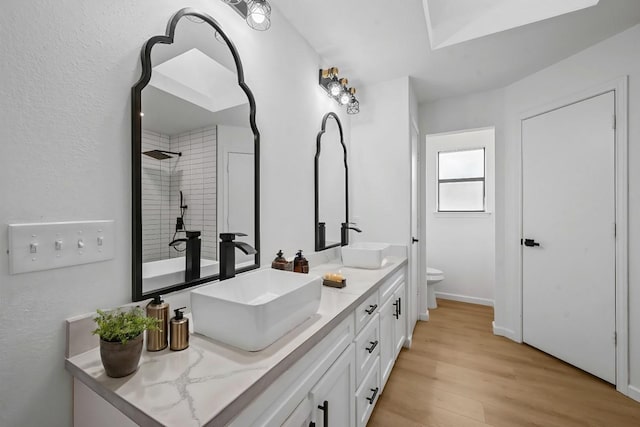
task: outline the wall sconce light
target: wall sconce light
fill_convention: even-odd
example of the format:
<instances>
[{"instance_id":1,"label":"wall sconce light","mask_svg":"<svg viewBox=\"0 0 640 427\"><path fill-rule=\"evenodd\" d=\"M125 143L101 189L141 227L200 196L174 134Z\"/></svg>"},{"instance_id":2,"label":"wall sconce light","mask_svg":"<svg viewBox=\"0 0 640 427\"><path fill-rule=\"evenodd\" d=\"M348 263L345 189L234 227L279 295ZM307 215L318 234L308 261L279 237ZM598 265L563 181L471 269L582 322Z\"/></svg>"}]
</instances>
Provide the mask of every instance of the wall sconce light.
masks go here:
<instances>
[{"instance_id":1,"label":"wall sconce light","mask_svg":"<svg viewBox=\"0 0 640 427\"><path fill-rule=\"evenodd\" d=\"M271 16L271 7L267 0L222 0L234 9L242 18L246 20L247 24L252 28L259 31L264 31L270 28L271 24L270 18Z\"/></svg>"},{"instance_id":2,"label":"wall sconce light","mask_svg":"<svg viewBox=\"0 0 640 427\"><path fill-rule=\"evenodd\" d=\"M335 100L341 105L347 105L347 114L355 114L359 113L359 102L355 96L356 91L355 88L348 88L348 79L338 77L339 70L335 67L331 67L331 68L319 70L319 85L326 91L329 96Z\"/></svg>"}]
</instances>

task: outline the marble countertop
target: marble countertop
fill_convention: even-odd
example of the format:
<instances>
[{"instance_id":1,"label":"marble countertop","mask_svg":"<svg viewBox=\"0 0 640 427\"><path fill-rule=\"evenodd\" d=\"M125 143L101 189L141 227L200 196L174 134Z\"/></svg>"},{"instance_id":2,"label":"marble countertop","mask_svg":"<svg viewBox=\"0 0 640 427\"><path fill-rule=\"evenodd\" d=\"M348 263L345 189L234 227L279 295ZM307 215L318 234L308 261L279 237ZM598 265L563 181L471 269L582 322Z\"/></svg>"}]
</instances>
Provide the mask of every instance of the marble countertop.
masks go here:
<instances>
[{"instance_id":1,"label":"marble countertop","mask_svg":"<svg viewBox=\"0 0 640 427\"><path fill-rule=\"evenodd\" d=\"M143 352L139 368L135 373L124 378L111 378L106 376L100 358L98 347L65 360L66 370L138 424L148 426L162 425L169 426L225 426L284 372L319 342L377 288L385 278L406 264L406 257L389 257L386 265L378 270L367 270L343 267L339 262L322 264L310 270L310 274L321 275L327 272L341 271L347 281L347 286L342 289L323 287L320 306L317 313L264 350L256 352L243 351L197 334L191 334L189 348L183 351L175 352L167 349L159 352Z\"/></svg>"}]
</instances>

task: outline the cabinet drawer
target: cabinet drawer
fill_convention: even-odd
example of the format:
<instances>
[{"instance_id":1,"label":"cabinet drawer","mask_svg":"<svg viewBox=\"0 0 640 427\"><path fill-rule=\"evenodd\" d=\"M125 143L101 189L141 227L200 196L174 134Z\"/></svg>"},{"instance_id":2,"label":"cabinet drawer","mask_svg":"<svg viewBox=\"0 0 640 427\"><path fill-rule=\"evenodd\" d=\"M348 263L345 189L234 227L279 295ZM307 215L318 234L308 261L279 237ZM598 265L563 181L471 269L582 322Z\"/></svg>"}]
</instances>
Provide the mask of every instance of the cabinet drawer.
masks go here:
<instances>
[{"instance_id":1,"label":"cabinet drawer","mask_svg":"<svg viewBox=\"0 0 640 427\"><path fill-rule=\"evenodd\" d=\"M296 408L293 412L285 421L280 427L308 427L311 418L312 412L312 405L310 400L307 396L303 400Z\"/></svg>"},{"instance_id":2,"label":"cabinet drawer","mask_svg":"<svg viewBox=\"0 0 640 427\"><path fill-rule=\"evenodd\" d=\"M363 427L367 424L378 398L380 390L380 377L379 358L376 358L371 370L367 374L356 394L356 403L357 427Z\"/></svg>"},{"instance_id":3,"label":"cabinet drawer","mask_svg":"<svg viewBox=\"0 0 640 427\"><path fill-rule=\"evenodd\" d=\"M376 313L368 324L367 324L356 338L355 342L356 346L356 387L358 387L373 365L380 352L380 338L379 315Z\"/></svg>"},{"instance_id":4,"label":"cabinet drawer","mask_svg":"<svg viewBox=\"0 0 640 427\"><path fill-rule=\"evenodd\" d=\"M356 308L355 313L355 333L357 334L374 316L378 312L379 302L378 292L373 292L367 299Z\"/></svg>"},{"instance_id":5,"label":"cabinet drawer","mask_svg":"<svg viewBox=\"0 0 640 427\"><path fill-rule=\"evenodd\" d=\"M404 281L405 274L404 269L402 269L395 273L382 284L379 289L379 304L382 305L392 296L400 282Z\"/></svg>"}]
</instances>

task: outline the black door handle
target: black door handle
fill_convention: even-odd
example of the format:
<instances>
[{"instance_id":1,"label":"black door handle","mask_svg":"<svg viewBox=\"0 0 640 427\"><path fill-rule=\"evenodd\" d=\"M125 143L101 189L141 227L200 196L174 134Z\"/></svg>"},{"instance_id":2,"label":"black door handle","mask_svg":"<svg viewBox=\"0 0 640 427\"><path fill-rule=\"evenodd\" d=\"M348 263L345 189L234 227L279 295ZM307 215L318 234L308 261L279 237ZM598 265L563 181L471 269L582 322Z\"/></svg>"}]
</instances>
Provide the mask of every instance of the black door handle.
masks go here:
<instances>
[{"instance_id":1,"label":"black door handle","mask_svg":"<svg viewBox=\"0 0 640 427\"><path fill-rule=\"evenodd\" d=\"M393 304L393 305L395 308L395 313L393 315L397 320L399 317L399 302L397 299Z\"/></svg>"},{"instance_id":2,"label":"black door handle","mask_svg":"<svg viewBox=\"0 0 640 427\"><path fill-rule=\"evenodd\" d=\"M402 303L401 298L400 296L398 299L398 304L397 308L398 312L398 315L401 315L402 314L401 307Z\"/></svg>"},{"instance_id":3,"label":"black door handle","mask_svg":"<svg viewBox=\"0 0 640 427\"><path fill-rule=\"evenodd\" d=\"M323 405L319 405L318 408L319 409L323 411L323 423L324 427L330 427L328 426L329 418L329 408L328 401L324 400Z\"/></svg>"},{"instance_id":4,"label":"black door handle","mask_svg":"<svg viewBox=\"0 0 640 427\"><path fill-rule=\"evenodd\" d=\"M532 247L540 246L540 244L534 241L536 240L533 239L524 239L524 241L520 243L525 245L523 246Z\"/></svg>"},{"instance_id":5,"label":"black door handle","mask_svg":"<svg viewBox=\"0 0 640 427\"><path fill-rule=\"evenodd\" d=\"M412 237L412 243L416 243L419 242L419 239L418 239L414 237Z\"/></svg>"},{"instance_id":6,"label":"black door handle","mask_svg":"<svg viewBox=\"0 0 640 427\"><path fill-rule=\"evenodd\" d=\"M369 306L369 309L365 309L365 312L370 315L374 313L378 306L376 305L378 304L374 304Z\"/></svg>"},{"instance_id":7,"label":"black door handle","mask_svg":"<svg viewBox=\"0 0 640 427\"><path fill-rule=\"evenodd\" d=\"M374 401L378 393L379 389L377 386L375 389L370 389L373 393L371 397L367 397L366 400L368 400L370 405L373 404Z\"/></svg>"},{"instance_id":8,"label":"black door handle","mask_svg":"<svg viewBox=\"0 0 640 427\"><path fill-rule=\"evenodd\" d=\"M379 343L377 339L376 341L370 341L371 347L365 348L370 354L372 353Z\"/></svg>"}]
</instances>

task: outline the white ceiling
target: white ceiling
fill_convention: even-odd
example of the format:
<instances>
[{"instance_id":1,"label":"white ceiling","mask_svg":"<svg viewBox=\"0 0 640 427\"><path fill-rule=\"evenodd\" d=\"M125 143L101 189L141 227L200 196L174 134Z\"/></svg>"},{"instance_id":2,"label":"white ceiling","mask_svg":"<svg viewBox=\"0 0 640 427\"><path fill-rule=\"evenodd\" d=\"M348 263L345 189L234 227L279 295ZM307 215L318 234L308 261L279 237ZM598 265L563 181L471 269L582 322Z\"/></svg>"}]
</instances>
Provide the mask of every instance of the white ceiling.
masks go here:
<instances>
[{"instance_id":1,"label":"white ceiling","mask_svg":"<svg viewBox=\"0 0 640 427\"><path fill-rule=\"evenodd\" d=\"M502 87L544 68L640 22L640 0L600 0L596 6L432 51L430 45L422 0L290 0L271 0L272 5L282 13L322 57L321 67L338 66L341 75L349 78L350 84L355 87L411 75L420 103L427 101ZM277 17L272 22L277 26Z\"/></svg>"},{"instance_id":2,"label":"white ceiling","mask_svg":"<svg viewBox=\"0 0 640 427\"><path fill-rule=\"evenodd\" d=\"M165 54L162 61L156 55L157 63L153 68L151 80L142 92L143 122L144 129L173 136L188 131L220 124L248 127L249 107L246 95L238 85L236 72L216 60L221 56L216 54L215 59L197 48L185 49L184 44L173 49L179 53L174 56Z\"/></svg>"},{"instance_id":3,"label":"white ceiling","mask_svg":"<svg viewBox=\"0 0 640 427\"><path fill-rule=\"evenodd\" d=\"M448 46L532 23L596 5L599 0L454 0L423 0L430 44L432 49Z\"/></svg>"}]
</instances>

